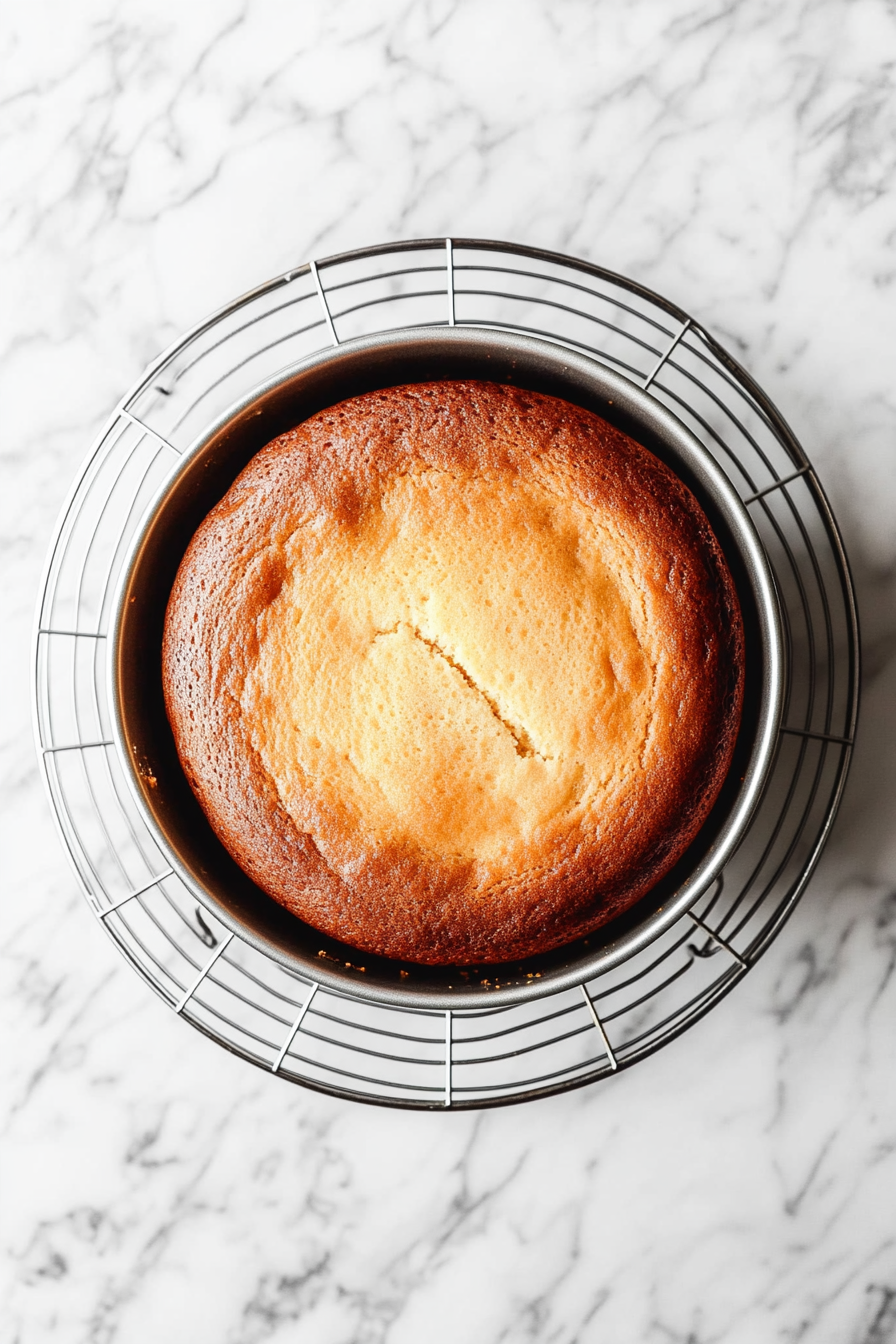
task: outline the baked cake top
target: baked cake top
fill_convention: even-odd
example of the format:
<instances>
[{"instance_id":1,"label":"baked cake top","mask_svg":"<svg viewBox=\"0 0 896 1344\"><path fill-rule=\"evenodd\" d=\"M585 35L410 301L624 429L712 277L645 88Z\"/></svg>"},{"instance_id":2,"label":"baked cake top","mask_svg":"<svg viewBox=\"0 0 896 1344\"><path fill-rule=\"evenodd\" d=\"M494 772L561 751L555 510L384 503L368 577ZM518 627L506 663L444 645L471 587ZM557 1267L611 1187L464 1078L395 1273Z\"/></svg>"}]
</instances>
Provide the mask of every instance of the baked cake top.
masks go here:
<instances>
[{"instance_id":1,"label":"baked cake top","mask_svg":"<svg viewBox=\"0 0 896 1344\"><path fill-rule=\"evenodd\" d=\"M742 695L742 628L731 578L707 521L687 487L649 452L589 412L555 399L490 383L417 384L368 394L322 412L263 448L200 527L184 559L169 604L163 653L166 702L182 764L212 824L233 855L265 890L319 929L363 949L420 961L501 961L546 949L594 929L638 899L683 853L713 804L731 759Z\"/></svg>"}]
</instances>

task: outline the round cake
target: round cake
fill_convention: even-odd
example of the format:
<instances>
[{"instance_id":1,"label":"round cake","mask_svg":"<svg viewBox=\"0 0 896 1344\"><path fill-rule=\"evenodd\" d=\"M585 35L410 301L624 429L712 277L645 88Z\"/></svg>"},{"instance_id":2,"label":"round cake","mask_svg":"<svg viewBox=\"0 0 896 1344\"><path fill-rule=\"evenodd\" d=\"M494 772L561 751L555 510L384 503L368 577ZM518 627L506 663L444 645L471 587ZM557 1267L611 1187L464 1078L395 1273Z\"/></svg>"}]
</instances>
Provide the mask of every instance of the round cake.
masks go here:
<instances>
[{"instance_id":1,"label":"round cake","mask_svg":"<svg viewBox=\"0 0 896 1344\"><path fill-rule=\"evenodd\" d=\"M260 450L197 531L179 568L166 615L161 667L167 710L183 769L216 834L258 886L308 924L357 949L417 963L474 964L521 959L589 934L636 903L683 856L712 808L731 763L743 693L743 627L732 578L704 513L682 481L649 451L595 415L562 400L497 384L454 381L401 386L353 398L312 417Z\"/></svg>"}]
</instances>

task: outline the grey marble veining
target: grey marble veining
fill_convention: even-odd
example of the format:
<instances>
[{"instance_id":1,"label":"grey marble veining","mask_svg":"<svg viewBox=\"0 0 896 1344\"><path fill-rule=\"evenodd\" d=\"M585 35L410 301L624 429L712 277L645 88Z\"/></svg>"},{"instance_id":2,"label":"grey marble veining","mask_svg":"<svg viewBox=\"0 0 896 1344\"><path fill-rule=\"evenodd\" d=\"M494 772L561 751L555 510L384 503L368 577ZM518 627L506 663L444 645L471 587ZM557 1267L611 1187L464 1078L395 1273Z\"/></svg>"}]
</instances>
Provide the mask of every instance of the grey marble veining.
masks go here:
<instances>
[{"instance_id":1,"label":"grey marble veining","mask_svg":"<svg viewBox=\"0 0 896 1344\"><path fill-rule=\"evenodd\" d=\"M896 618L896 411L892 353L896 345L896 14L886 0L705 3L573 0L194 4L49 0L4 16L0 120L0 417L0 556L3 562L0 724L4 1084L0 1338L15 1342L405 1344L409 1339L667 1344L757 1343L885 1344L896 1339ZM779 405L817 465L842 525L859 589L866 653L863 713L850 787L825 859L789 926L739 988L683 1039L612 1082L533 1105L477 1115L410 1115L337 1102L263 1076L204 1040L155 999L97 930L63 858L38 777L30 728L28 638L43 558L62 499L96 430L147 361L184 329L237 293L308 258L383 239L447 234L512 238L573 252L630 275L677 300L732 349Z\"/></svg>"}]
</instances>

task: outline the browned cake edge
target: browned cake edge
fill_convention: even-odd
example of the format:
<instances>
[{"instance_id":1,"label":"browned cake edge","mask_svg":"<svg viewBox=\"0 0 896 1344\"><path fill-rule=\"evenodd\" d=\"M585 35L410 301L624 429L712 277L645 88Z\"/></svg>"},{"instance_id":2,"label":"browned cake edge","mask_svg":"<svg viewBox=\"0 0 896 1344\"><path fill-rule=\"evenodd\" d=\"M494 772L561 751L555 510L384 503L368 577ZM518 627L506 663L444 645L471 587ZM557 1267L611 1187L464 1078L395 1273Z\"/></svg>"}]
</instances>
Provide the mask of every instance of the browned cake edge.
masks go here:
<instances>
[{"instance_id":1,"label":"browned cake edge","mask_svg":"<svg viewBox=\"0 0 896 1344\"><path fill-rule=\"evenodd\" d=\"M437 382L376 391L320 413L262 448L197 530L178 571L167 609L161 672L167 712L184 772L212 826L233 857L262 889L310 925L361 950L424 964L466 964L515 960L556 947L592 932L633 905L674 865L694 839L718 795L730 764L739 725L743 694L743 624L733 583L717 540L691 491L651 453L594 415L555 398L481 382ZM530 473L555 487L559 477L580 500L623 516L654 543L657 591L680 656L689 668L672 745L646 782L637 808L615 818L598 844L585 826L575 829L524 873L490 883L473 864L435 859L409 844L359 852L349 884L326 863L311 835L300 830L285 809L240 717L241 691L258 654L257 619L283 587L285 544L301 525L322 511L350 522L382 494L383 482L410 467ZM345 840L338 809L317 806L315 832Z\"/></svg>"}]
</instances>

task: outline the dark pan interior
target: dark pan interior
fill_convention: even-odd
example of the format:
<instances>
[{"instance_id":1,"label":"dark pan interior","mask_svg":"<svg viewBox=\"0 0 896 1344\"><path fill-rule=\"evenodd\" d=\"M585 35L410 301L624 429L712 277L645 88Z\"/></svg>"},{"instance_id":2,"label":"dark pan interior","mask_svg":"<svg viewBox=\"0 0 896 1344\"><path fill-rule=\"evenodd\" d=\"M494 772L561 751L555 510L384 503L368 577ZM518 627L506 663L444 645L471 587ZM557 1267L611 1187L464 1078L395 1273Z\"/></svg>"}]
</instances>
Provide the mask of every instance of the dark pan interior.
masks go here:
<instances>
[{"instance_id":1,"label":"dark pan interior","mask_svg":"<svg viewBox=\"0 0 896 1344\"><path fill-rule=\"evenodd\" d=\"M591 374L564 361L563 351L535 342L506 348L501 334L476 332L466 338L456 329L451 332L406 333L402 340L355 343L261 391L197 445L159 503L135 550L120 596L113 682L122 744L126 744L143 801L182 874L214 902L226 923L245 938L299 972L355 992L407 1000L409 992L435 1000L449 992L460 999L486 991L541 988L591 964L606 950L640 932L646 936L666 905L716 845L743 785L767 699L762 623L748 563L729 523L725 506L697 475L673 436L652 420L645 395L632 387L632 397L619 396L620 380L595 364ZM525 962L463 967L428 967L379 958L335 942L294 917L259 889L236 864L213 833L181 770L163 703L159 655L166 606L176 571L194 531L254 454L271 439L315 412L363 392L406 383L457 378L485 379L554 395L595 411L656 453L693 488L713 525L734 576L746 625L746 700L734 760L723 790L700 834L672 872L628 914L587 938Z\"/></svg>"}]
</instances>

